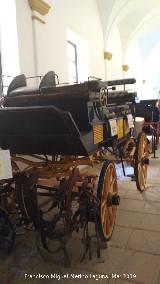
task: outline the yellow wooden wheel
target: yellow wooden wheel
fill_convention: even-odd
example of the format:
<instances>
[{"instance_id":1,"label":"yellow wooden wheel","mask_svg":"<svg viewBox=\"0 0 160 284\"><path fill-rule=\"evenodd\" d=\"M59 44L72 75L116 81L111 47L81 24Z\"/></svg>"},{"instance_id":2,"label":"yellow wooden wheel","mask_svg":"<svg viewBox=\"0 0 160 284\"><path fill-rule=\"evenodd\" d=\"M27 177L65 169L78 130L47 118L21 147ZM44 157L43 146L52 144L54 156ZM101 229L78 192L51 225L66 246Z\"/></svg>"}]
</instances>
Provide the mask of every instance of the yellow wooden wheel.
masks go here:
<instances>
[{"instance_id":1,"label":"yellow wooden wheel","mask_svg":"<svg viewBox=\"0 0 160 284\"><path fill-rule=\"evenodd\" d=\"M143 133L140 133L137 139L136 149L135 156L135 167L134 169L135 173L136 185L138 190L142 192L145 188L147 180L147 171L149 163L149 159L148 142L146 135L142 132Z\"/></svg>"},{"instance_id":2,"label":"yellow wooden wheel","mask_svg":"<svg viewBox=\"0 0 160 284\"><path fill-rule=\"evenodd\" d=\"M99 211L98 218L97 227L98 225L98 232L99 236L102 241L106 241L110 239L113 231L116 218L116 215L117 207L119 204L120 199L118 195L118 191L117 180L116 172L114 164L112 162L106 161L103 165L100 175L99 179L97 192L97 196L100 201Z\"/></svg>"},{"instance_id":3,"label":"yellow wooden wheel","mask_svg":"<svg viewBox=\"0 0 160 284\"><path fill-rule=\"evenodd\" d=\"M135 139L130 137L131 138L127 139L127 142L126 140L123 146L123 150L122 148L124 158L129 158L129 157L131 158L132 157L132 153L135 146Z\"/></svg>"}]
</instances>

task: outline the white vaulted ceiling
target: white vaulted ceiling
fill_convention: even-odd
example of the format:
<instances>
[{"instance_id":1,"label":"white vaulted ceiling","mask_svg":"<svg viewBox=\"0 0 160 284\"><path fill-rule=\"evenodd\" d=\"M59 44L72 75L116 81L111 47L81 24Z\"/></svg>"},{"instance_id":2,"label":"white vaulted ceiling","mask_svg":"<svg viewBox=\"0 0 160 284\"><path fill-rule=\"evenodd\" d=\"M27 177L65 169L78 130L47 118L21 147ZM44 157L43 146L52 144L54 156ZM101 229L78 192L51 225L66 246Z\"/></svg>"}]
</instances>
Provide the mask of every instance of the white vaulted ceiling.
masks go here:
<instances>
[{"instance_id":1,"label":"white vaulted ceiling","mask_svg":"<svg viewBox=\"0 0 160 284\"><path fill-rule=\"evenodd\" d=\"M153 38L152 33L156 36L156 32L158 37L158 32L160 29L160 0L97 0L102 26L104 34L104 39L107 40L109 36L112 32L113 27L116 25L119 31L123 50L125 51L131 40L136 37L137 41L138 39L143 47L143 40L146 44L146 40L150 40L150 37L152 37L151 41L153 42Z\"/></svg>"},{"instance_id":2,"label":"white vaulted ceiling","mask_svg":"<svg viewBox=\"0 0 160 284\"><path fill-rule=\"evenodd\" d=\"M122 63L130 65L132 73L136 73L135 76L143 78L155 78L154 83L154 88L160 85L160 65L157 61L157 57L160 52L160 1L158 0L97 0L98 7L104 36L105 48L107 50L109 49L110 52L115 51L113 48L113 43L114 41L116 46L115 38L118 37L117 44L117 48L120 52L120 56L122 56ZM116 33L116 35L113 40L113 34Z\"/></svg>"}]
</instances>

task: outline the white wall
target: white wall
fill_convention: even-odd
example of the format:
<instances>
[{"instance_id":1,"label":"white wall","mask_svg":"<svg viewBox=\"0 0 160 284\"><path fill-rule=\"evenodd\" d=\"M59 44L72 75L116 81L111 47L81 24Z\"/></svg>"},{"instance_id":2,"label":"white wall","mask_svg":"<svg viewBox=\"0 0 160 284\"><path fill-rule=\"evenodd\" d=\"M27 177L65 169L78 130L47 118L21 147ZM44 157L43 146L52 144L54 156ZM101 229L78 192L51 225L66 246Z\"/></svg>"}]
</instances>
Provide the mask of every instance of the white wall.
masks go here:
<instances>
[{"instance_id":1,"label":"white wall","mask_svg":"<svg viewBox=\"0 0 160 284\"><path fill-rule=\"evenodd\" d=\"M105 60L106 66L106 79L109 80L115 79L119 79L123 77L122 69L123 59L122 52L121 41L118 29L116 25L112 28L112 31L111 31L107 41L106 50L112 53L113 55L112 59L109 61Z\"/></svg>"},{"instance_id":2,"label":"white wall","mask_svg":"<svg viewBox=\"0 0 160 284\"><path fill-rule=\"evenodd\" d=\"M32 13L27 0L16 0L16 14L18 39L19 53L20 68L20 72L25 74L27 76L32 76L36 75L35 70L34 46L33 41L33 36L32 21L31 17Z\"/></svg>"},{"instance_id":3,"label":"white wall","mask_svg":"<svg viewBox=\"0 0 160 284\"><path fill-rule=\"evenodd\" d=\"M10 0L6 1L0 1L0 30L1 44L2 60L2 64L3 74L8 75L14 76L18 74L19 72L19 56L17 40L17 36L16 17L16 10L15 3L13 0Z\"/></svg>"},{"instance_id":4,"label":"white wall","mask_svg":"<svg viewBox=\"0 0 160 284\"><path fill-rule=\"evenodd\" d=\"M37 74L43 74L50 70L54 70L59 76L61 82L68 82L67 50L66 42L67 40L67 33L66 29L68 28L77 34L88 43L89 62L89 75L100 77L104 80L104 63L103 54L104 44L102 30L97 7L96 0L54 0L49 0L45 1L51 6L49 13L42 19L46 21L45 26L37 21L34 21L35 29L36 44L37 48L36 52L37 60ZM27 0L16 0L17 10L17 20L18 34L20 58L20 66L22 72L32 75L35 70L35 62L33 50L33 37L31 13Z\"/></svg>"}]
</instances>

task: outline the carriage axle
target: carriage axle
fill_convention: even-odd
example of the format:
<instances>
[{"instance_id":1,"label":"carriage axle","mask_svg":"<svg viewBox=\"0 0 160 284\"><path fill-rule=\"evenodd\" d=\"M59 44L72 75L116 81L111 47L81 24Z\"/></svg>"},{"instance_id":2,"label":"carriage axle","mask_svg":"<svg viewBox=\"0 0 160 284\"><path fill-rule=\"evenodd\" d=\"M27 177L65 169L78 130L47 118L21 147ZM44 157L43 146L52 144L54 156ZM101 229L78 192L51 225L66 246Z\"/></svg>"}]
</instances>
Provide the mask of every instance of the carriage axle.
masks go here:
<instances>
[{"instance_id":1,"label":"carriage axle","mask_svg":"<svg viewBox=\"0 0 160 284\"><path fill-rule=\"evenodd\" d=\"M111 195L113 194L108 194L107 201L107 206L110 207L116 205L114 206L118 206L120 203L120 196L117 194Z\"/></svg>"}]
</instances>

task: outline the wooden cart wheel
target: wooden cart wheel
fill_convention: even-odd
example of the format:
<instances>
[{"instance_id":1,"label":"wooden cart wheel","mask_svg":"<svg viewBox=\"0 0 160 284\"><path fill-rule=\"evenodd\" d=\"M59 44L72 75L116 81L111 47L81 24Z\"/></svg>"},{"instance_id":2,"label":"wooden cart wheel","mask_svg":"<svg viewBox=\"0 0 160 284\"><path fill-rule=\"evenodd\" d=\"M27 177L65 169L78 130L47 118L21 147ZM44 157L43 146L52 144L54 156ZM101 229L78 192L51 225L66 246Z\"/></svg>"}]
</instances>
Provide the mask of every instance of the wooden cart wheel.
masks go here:
<instances>
[{"instance_id":1,"label":"wooden cart wheel","mask_svg":"<svg viewBox=\"0 0 160 284\"><path fill-rule=\"evenodd\" d=\"M130 137L128 140L127 138L127 140L124 144L122 150L123 155L125 158L130 157L132 156L132 152L135 146L135 139Z\"/></svg>"},{"instance_id":2,"label":"wooden cart wheel","mask_svg":"<svg viewBox=\"0 0 160 284\"><path fill-rule=\"evenodd\" d=\"M118 192L117 179L115 167L113 163L108 161L106 161L103 165L100 175L98 185L97 192L97 196L100 201L100 205L97 223L99 237L100 237L101 241L106 241L110 239L113 231L116 218L117 205L119 205L120 197L119 199Z\"/></svg>"},{"instance_id":3,"label":"wooden cart wheel","mask_svg":"<svg viewBox=\"0 0 160 284\"><path fill-rule=\"evenodd\" d=\"M146 136L143 132L141 133L140 133L137 139L135 155L135 164L134 168L136 183L137 189L142 192L145 188L147 177L147 170L149 162L149 157L148 159L149 154L148 147L148 141Z\"/></svg>"}]
</instances>

